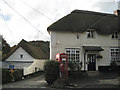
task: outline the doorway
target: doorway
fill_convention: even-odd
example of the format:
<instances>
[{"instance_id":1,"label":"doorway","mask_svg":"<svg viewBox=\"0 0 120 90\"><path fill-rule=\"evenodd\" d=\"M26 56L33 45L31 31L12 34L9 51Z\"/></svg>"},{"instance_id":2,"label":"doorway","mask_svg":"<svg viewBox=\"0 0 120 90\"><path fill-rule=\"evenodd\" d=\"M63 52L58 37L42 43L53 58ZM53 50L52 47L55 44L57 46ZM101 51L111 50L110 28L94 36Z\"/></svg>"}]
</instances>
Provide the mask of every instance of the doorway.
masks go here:
<instances>
[{"instance_id":1,"label":"doorway","mask_svg":"<svg viewBox=\"0 0 120 90\"><path fill-rule=\"evenodd\" d=\"M95 71L96 69L96 54L87 54L88 67L88 71Z\"/></svg>"}]
</instances>

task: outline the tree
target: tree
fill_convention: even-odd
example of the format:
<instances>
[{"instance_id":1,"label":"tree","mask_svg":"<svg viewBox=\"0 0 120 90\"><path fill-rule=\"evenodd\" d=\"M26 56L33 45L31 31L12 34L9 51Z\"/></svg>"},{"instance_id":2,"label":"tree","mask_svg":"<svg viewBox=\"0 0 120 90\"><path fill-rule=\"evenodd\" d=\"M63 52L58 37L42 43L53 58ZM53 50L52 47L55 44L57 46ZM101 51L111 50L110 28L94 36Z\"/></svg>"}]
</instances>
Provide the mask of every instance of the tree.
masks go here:
<instances>
[{"instance_id":1,"label":"tree","mask_svg":"<svg viewBox=\"0 0 120 90\"><path fill-rule=\"evenodd\" d=\"M2 35L0 35L0 62L2 59Z\"/></svg>"},{"instance_id":2,"label":"tree","mask_svg":"<svg viewBox=\"0 0 120 90\"><path fill-rule=\"evenodd\" d=\"M3 58L9 53L11 49L10 50L10 46L4 38L2 36L2 58Z\"/></svg>"}]
</instances>

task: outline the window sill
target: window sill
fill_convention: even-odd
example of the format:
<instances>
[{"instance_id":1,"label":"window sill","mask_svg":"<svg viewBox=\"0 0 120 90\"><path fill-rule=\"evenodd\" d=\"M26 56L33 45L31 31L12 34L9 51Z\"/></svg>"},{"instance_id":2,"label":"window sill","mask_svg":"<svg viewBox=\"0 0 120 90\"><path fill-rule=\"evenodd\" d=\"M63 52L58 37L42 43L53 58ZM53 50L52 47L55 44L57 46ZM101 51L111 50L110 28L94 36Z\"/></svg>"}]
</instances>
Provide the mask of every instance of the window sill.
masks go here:
<instances>
[{"instance_id":1,"label":"window sill","mask_svg":"<svg viewBox=\"0 0 120 90\"><path fill-rule=\"evenodd\" d=\"M97 39L95 38L88 38L87 36L87 39Z\"/></svg>"},{"instance_id":2,"label":"window sill","mask_svg":"<svg viewBox=\"0 0 120 90\"><path fill-rule=\"evenodd\" d=\"M113 38L110 40L120 40L120 39L116 38L113 39Z\"/></svg>"}]
</instances>

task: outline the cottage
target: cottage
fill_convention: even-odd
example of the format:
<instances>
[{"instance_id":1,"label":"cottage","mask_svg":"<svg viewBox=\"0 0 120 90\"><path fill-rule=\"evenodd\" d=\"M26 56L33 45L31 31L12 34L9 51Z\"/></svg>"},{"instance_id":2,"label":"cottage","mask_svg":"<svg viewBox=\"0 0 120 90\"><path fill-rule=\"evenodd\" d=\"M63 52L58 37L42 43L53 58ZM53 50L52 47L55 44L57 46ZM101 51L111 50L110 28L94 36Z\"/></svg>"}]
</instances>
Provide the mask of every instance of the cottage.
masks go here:
<instances>
[{"instance_id":1,"label":"cottage","mask_svg":"<svg viewBox=\"0 0 120 90\"><path fill-rule=\"evenodd\" d=\"M120 31L118 27L119 26L118 23L119 13L120 11L118 10L115 12L116 14L117 15L113 14L103 13L90 11L78 10L74 10L69 14L57 21L47 28L47 29L50 34L51 39L50 44L50 59L55 59L56 54L62 52L64 52L68 54L68 60L72 62L76 62L78 63L82 62L83 65L82 70L94 71L97 70L102 67L108 67L114 60L118 65L120 62L120 49L119 45L120 37Z\"/></svg>"},{"instance_id":2,"label":"cottage","mask_svg":"<svg viewBox=\"0 0 120 90\"><path fill-rule=\"evenodd\" d=\"M2 64L3 68L9 68L9 65L13 64L15 69L23 69L23 74L26 75L31 74L35 72L43 70L43 66L45 61L49 59L49 42L38 41L34 41L28 42L24 40L21 40L21 41L18 45L13 47L9 54L4 58Z\"/></svg>"}]
</instances>

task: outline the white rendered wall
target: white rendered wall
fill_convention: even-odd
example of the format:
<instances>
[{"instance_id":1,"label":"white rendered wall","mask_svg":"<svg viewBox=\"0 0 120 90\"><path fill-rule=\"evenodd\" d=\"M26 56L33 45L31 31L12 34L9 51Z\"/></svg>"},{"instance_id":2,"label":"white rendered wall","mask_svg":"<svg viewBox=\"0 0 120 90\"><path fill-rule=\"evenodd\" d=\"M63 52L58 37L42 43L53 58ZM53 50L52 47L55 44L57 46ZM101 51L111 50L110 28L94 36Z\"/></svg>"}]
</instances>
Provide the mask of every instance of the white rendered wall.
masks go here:
<instances>
[{"instance_id":1,"label":"white rendered wall","mask_svg":"<svg viewBox=\"0 0 120 90\"><path fill-rule=\"evenodd\" d=\"M34 58L27 53L22 47L19 47L11 56L6 59L6 61L24 61L22 62L27 61L34 61ZM20 58L21 53L23 56L23 58Z\"/></svg>"},{"instance_id":2,"label":"white rendered wall","mask_svg":"<svg viewBox=\"0 0 120 90\"><path fill-rule=\"evenodd\" d=\"M61 52L65 52L65 48L80 48L80 52L81 56L80 54L81 61L84 60L84 51L82 47L83 46L101 46L104 50L105 51L98 52L96 52L104 57L101 59L97 59L96 62L96 69L98 69L98 66L106 66L110 65L110 48L113 47L118 47L118 42L120 41L112 39L110 34L108 35L100 35L99 33L99 36L96 32L95 37L94 39L88 39L86 33L87 32L82 33L78 33L66 32L62 32L56 31L58 32L51 31L50 34L51 38L50 47L50 59L51 59L55 60L55 56L56 54ZM78 40L77 37L77 33L80 37ZM87 65L86 66L87 68Z\"/></svg>"},{"instance_id":3,"label":"white rendered wall","mask_svg":"<svg viewBox=\"0 0 120 90\"><path fill-rule=\"evenodd\" d=\"M43 71L44 67L43 69L44 63L46 60L41 60L43 59L38 60L40 59L35 59L33 63L28 67L25 67L24 69L24 73L22 74L26 75L31 74L38 71ZM36 70L35 72L35 68L37 68Z\"/></svg>"}]
</instances>

